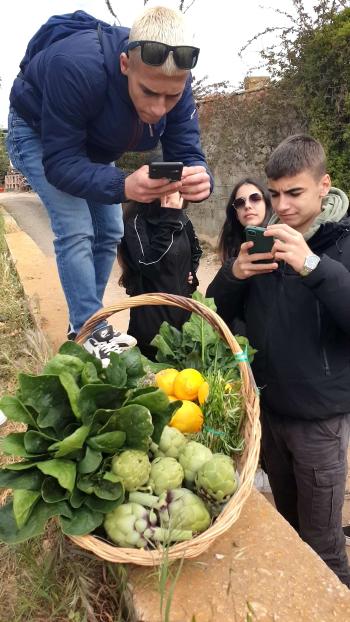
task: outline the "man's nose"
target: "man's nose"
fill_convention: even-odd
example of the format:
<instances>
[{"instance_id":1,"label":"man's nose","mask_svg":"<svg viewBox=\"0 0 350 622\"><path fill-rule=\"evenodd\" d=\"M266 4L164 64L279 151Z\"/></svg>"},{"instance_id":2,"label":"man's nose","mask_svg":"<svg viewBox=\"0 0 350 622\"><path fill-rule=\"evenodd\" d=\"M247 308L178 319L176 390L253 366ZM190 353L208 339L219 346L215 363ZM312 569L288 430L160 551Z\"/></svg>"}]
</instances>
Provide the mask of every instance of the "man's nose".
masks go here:
<instances>
[{"instance_id":1,"label":"man's nose","mask_svg":"<svg viewBox=\"0 0 350 622\"><path fill-rule=\"evenodd\" d=\"M153 103L152 108L152 112L155 116L160 118L166 114L167 113L166 102L165 98L159 98Z\"/></svg>"}]
</instances>

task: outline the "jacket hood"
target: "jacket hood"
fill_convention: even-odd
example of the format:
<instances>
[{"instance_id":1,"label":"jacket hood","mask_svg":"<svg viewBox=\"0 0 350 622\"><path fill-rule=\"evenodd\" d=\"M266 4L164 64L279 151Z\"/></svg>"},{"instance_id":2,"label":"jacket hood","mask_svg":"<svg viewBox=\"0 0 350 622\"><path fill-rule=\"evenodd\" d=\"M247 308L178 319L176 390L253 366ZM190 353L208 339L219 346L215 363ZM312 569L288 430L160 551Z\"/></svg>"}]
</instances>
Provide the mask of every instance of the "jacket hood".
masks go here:
<instances>
[{"instance_id":1,"label":"jacket hood","mask_svg":"<svg viewBox=\"0 0 350 622\"><path fill-rule=\"evenodd\" d=\"M329 192L322 202L321 213L316 217L311 226L304 236L305 240L308 240L313 237L320 227L326 223L339 223L342 219L347 214L349 206L349 200L346 194L341 190L332 186Z\"/></svg>"}]
</instances>

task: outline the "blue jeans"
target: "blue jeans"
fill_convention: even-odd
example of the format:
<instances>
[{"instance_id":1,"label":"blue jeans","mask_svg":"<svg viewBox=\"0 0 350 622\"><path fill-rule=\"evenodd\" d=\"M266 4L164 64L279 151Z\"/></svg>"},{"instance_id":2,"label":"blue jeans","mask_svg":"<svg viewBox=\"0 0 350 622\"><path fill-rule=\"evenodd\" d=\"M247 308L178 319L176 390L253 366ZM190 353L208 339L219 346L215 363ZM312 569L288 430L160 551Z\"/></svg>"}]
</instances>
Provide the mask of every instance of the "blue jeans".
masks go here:
<instances>
[{"instance_id":1,"label":"blue jeans","mask_svg":"<svg viewBox=\"0 0 350 622\"><path fill-rule=\"evenodd\" d=\"M123 235L123 225L122 212L120 204L107 205L73 196L57 189L47 181L42 162L42 145L39 135L19 116L15 110L11 109L9 114L7 144L9 155L13 165L25 176L33 189L37 192L48 212L55 237L54 244L59 275L69 310L69 320L73 331L77 332L88 318L103 306L102 300L107 282L116 256L117 246Z\"/></svg>"}]
</instances>

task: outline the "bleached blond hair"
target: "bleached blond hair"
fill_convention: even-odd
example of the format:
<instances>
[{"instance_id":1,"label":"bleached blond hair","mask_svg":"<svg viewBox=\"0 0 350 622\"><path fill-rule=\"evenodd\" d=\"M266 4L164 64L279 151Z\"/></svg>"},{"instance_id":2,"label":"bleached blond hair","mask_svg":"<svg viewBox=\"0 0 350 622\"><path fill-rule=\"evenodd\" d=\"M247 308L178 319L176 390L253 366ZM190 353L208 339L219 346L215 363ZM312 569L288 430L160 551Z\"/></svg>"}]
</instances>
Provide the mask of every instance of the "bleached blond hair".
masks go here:
<instances>
[{"instance_id":1,"label":"bleached blond hair","mask_svg":"<svg viewBox=\"0 0 350 622\"><path fill-rule=\"evenodd\" d=\"M183 14L179 11L163 6L157 6L145 10L134 22L131 28L129 36L129 42L140 40L146 40L159 42L174 46L177 45L193 45L193 35ZM178 68L174 62L172 53L170 53L164 64L159 67L164 74L171 75L184 72L184 70ZM130 51L129 54L138 55L140 58L140 47Z\"/></svg>"}]
</instances>

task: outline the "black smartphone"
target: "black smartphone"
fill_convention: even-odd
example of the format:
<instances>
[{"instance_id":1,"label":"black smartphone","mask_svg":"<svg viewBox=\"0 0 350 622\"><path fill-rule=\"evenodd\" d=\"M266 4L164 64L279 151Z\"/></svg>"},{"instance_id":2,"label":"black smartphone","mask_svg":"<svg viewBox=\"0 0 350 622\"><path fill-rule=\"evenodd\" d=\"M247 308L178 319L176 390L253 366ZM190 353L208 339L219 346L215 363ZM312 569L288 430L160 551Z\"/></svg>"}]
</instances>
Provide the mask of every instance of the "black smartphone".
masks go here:
<instances>
[{"instance_id":1,"label":"black smartphone","mask_svg":"<svg viewBox=\"0 0 350 622\"><path fill-rule=\"evenodd\" d=\"M177 181L181 180L183 166L183 162L151 162L149 165L149 177L153 179L157 179L166 178L171 181Z\"/></svg>"},{"instance_id":2,"label":"black smartphone","mask_svg":"<svg viewBox=\"0 0 350 622\"><path fill-rule=\"evenodd\" d=\"M265 237L264 233L266 229L264 227L252 226L246 226L245 229L245 233L246 241L252 241L254 244L254 246L248 250L248 254L262 253L266 253L271 252L274 242L274 237ZM273 259L267 260L257 260L256 263L272 263Z\"/></svg>"}]
</instances>

